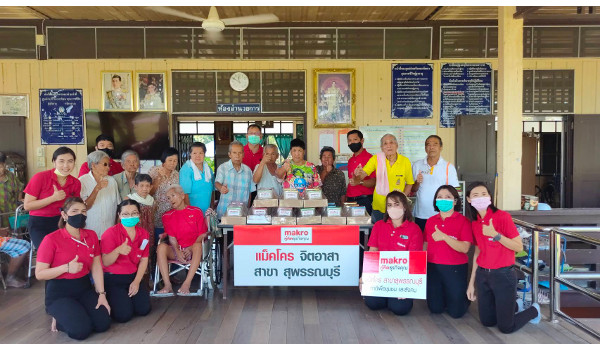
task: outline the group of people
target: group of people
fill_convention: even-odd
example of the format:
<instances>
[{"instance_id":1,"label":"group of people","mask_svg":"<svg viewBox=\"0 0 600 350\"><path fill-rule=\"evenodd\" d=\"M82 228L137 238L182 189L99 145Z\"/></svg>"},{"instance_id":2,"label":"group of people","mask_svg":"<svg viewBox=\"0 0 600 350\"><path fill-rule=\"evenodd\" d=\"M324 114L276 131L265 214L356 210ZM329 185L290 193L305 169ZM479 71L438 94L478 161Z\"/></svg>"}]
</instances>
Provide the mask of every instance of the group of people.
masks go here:
<instances>
[{"instance_id":1,"label":"group of people","mask_svg":"<svg viewBox=\"0 0 600 350\"><path fill-rule=\"evenodd\" d=\"M105 134L97 137L95 150L89 154L77 177L72 176L76 159L75 153L68 147L59 147L52 156L53 168L34 175L24 189L12 174L4 169L5 157L0 153L0 210L7 211L6 203L17 203L20 192L24 192L24 207L29 213L28 229L32 245L37 248L36 279L47 281L45 303L47 312L53 316L53 329L65 331L71 338L84 339L92 332L102 332L110 326L111 319L125 323L135 315L147 315L150 311L149 291L142 279L157 264L165 285L157 294L171 295L174 291L169 278L168 261L173 259L191 266L177 294L190 294L190 285L202 258L202 244L208 233L205 216L214 211L220 219L230 203L239 202L250 206L258 189L271 189L279 197L285 188L307 189L320 187L328 201L337 206L350 201L365 206L374 224L368 245L370 251L427 250L427 304L432 313L448 312L454 318L463 317L471 301L478 301L481 322L487 326L497 325L502 332L511 333L529 321L538 322L541 316L537 303L525 310L515 302L516 277L512 268L515 253L523 249L521 240L509 214L492 205L491 193L484 183L477 182L470 185L467 191L466 217L459 213L461 201L455 188L458 184L456 168L440 156L443 146L440 136L430 135L425 142L426 158L412 163L398 152L398 142L394 135L388 134L381 137L381 151L373 156L364 147L364 137L358 129L347 133L348 145L353 154L348 163L348 179L335 165L335 149L325 146L320 152L321 166L305 161L306 145L301 139L291 140L290 159L278 165L278 147L271 144L262 145L261 126L252 123L247 130L247 144L231 141L228 151L229 160L218 167L215 174L205 159L207 148L202 142L194 142L189 149L189 158L178 172L179 151L172 147L165 149L161 157L161 165L152 167L147 174L139 174L140 160L135 151L124 151L120 163L113 160L114 140ZM10 286L22 286L13 275L31 247L28 241L0 236L0 250L12 256L7 281ZM365 304L372 309L388 308L398 315L408 314L412 307L412 299L365 297ZM467 281L468 251L473 243L475 248L471 278ZM418 199L412 211L408 197L412 191Z\"/></svg>"}]
</instances>

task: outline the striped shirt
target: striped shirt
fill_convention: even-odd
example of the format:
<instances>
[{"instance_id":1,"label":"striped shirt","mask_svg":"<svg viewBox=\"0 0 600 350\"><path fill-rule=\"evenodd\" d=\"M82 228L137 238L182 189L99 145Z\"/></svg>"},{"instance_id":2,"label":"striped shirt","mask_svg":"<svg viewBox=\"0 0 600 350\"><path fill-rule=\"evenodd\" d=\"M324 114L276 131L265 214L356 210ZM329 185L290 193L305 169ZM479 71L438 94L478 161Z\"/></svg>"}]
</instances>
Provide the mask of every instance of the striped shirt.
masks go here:
<instances>
[{"instance_id":1,"label":"striped shirt","mask_svg":"<svg viewBox=\"0 0 600 350\"><path fill-rule=\"evenodd\" d=\"M232 202L237 202L248 203L249 197L253 183L252 180L252 172L248 166L242 163L239 171L235 169L231 160L218 166L215 182L218 182L222 185L227 185L229 192L226 194L221 194L217 208L217 212L219 219L225 214L227 206Z\"/></svg>"}]
</instances>

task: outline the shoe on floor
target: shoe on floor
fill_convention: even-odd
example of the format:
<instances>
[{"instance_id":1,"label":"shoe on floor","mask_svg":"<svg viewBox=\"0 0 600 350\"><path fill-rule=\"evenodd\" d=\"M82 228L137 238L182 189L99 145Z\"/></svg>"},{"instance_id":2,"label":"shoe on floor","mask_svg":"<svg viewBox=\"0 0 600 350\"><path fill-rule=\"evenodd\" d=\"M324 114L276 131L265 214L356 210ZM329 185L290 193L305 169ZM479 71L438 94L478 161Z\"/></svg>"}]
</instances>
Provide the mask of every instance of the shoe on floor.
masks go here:
<instances>
[{"instance_id":1,"label":"shoe on floor","mask_svg":"<svg viewBox=\"0 0 600 350\"><path fill-rule=\"evenodd\" d=\"M27 285L26 281L22 281L16 278L12 277L7 277L6 281L6 285L9 287L18 288L25 288L26 284Z\"/></svg>"},{"instance_id":2,"label":"shoe on floor","mask_svg":"<svg viewBox=\"0 0 600 350\"><path fill-rule=\"evenodd\" d=\"M537 310L538 314L535 318L529 321L530 323L534 324L538 324L540 321L542 316L539 304L537 303L533 303L532 306L533 307Z\"/></svg>"}]
</instances>

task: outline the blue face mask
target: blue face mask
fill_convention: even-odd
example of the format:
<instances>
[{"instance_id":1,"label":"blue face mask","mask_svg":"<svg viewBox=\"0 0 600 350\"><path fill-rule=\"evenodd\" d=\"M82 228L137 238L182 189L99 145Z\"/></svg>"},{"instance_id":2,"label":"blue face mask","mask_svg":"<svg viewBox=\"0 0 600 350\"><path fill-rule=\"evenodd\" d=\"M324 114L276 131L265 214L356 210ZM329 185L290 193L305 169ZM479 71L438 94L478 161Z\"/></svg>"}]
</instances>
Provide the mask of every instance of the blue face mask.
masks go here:
<instances>
[{"instance_id":1,"label":"blue face mask","mask_svg":"<svg viewBox=\"0 0 600 350\"><path fill-rule=\"evenodd\" d=\"M453 200L445 199L436 199L436 205L438 209L442 212L447 212L451 210L454 206L454 202Z\"/></svg>"},{"instance_id":2,"label":"blue face mask","mask_svg":"<svg viewBox=\"0 0 600 350\"><path fill-rule=\"evenodd\" d=\"M249 135L248 138L248 142L251 144L255 145L260 143L260 136L254 135Z\"/></svg>"},{"instance_id":3,"label":"blue face mask","mask_svg":"<svg viewBox=\"0 0 600 350\"><path fill-rule=\"evenodd\" d=\"M140 219L139 217L130 217L126 218L121 218L121 223L126 227L133 227L139 223Z\"/></svg>"}]
</instances>

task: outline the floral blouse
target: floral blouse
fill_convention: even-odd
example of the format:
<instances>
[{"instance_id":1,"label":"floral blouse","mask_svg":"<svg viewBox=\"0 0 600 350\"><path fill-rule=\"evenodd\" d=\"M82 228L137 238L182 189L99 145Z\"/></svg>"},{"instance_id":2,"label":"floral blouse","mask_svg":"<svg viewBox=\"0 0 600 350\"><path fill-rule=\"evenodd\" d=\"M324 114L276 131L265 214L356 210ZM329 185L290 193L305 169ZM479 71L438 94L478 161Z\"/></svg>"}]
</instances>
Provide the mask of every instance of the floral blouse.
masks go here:
<instances>
[{"instance_id":1,"label":"floral blouse","mask_svg":"<svg viewBox=\"0 0 600 350\"><path fill-rule=\"evenodd\" d=\"M171 209L171 204L168 200L166 196L167 189L172 185L179 184L179 174L177 170L173 170L168 178L163 181L162 182L153 196L155 200L155 205L154 222L155 228L163 228L162 218L163 214ZM161 166L155 166L150 169L148 173L151 177L153 181L158 181L159 177L161 177L159 170Z\"/></svg>"},{"instance_id":2,"label":"floral blouse","mask_svg":"<svg viewBox=\"0 0 600 350\"><path fill-rule=\"evenodd\" d=\"M327 198L329 203L335 203L336 206L341 206L341 196L346 195L346 191L347 187L344 173L340 170L335 168L335 165L333 168L322 181L322 187L323 195ZM323 171L323 166L316 166L316 169L319 174Z\"/></svg>"}]
</instances>

